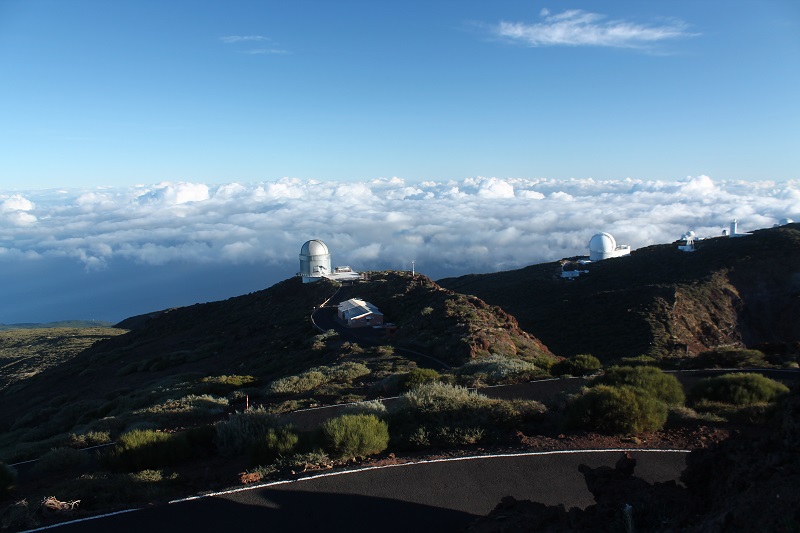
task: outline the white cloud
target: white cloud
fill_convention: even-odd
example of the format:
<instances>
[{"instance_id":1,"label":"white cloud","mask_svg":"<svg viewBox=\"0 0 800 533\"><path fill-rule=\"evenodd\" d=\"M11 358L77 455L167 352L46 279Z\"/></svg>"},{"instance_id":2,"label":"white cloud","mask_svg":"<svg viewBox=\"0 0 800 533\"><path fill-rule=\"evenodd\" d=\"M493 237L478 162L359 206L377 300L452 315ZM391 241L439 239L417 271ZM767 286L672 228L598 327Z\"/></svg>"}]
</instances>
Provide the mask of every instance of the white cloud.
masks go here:
<instances>
[{"instance_id":1,"label":"white cloud","mask_svg":"<svg viewBox=\"0 0 800 533\"><path fill-rule=\"evenodd\" d=\"M227 36L220 37L220 41L226 44L232 44L244 42L258 42L269 41L269 38L261 35L231 35Z\"/></svg>"},{"instance_id":2,"label":"white cloud","mask_svg":"<svg viewBox=\"0 0 800 533\"><path fill-rule=\"evenodd\" d=\"M254 184L233 183L216 186L183 182L100 190L44 191L0 194L0 278L10 270L24 273L30 264L38 265L36 279L54 278L66 261L82 266L87 274L68 283L92 285L94 277L124 270L127 284L155 283L151 272L155 267L179 273L188 268L225 270L229 285L243 269L254 267L264 275L243 291L262 289L297 272L299 248L307 239L320 238L329 245L334 263L360 269L408 268L414 258L417 270L435 278L468 273L510 269L587 253L588 241L596 231L610 231L619 242L635 248L673 241L690 228L702 236L718 236L734 217L739 219L742 232L770 226L785 217L800 220L800 182L729 182L698 175L678 181L505 179L476 177L457 181L410 183L397 179L347 183L307 181L289 178ZM206 301L205 293L224 281L195 275L176 275L173 283L182 284L200 301Z\"/></svg>"},{"instance_id":3,"label":"white cloud","mask_svg":"<svg viewBox=\"0 0 800 533\"><path fill-rule=\"evenodd\" d=\"M537 23L512 22L502 21L493 28L495 34L500 37L535 47L544 46L590 46L632 48L641 48L661 41L697 35L688 32L685 23L676 20L665 24L650 25L621 20L607 20L605 15L577 9L551 14L549 10L544 9L539 13L543 20Z\"/></svg>"}]
</instances>

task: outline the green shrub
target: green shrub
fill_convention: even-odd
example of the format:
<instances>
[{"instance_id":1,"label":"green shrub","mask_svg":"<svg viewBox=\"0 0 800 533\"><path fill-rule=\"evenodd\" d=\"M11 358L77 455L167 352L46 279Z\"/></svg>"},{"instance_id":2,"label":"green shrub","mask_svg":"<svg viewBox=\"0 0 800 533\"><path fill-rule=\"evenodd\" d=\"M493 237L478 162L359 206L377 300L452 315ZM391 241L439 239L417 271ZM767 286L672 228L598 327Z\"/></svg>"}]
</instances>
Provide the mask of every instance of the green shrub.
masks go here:
<instances>
[{"instance_id":1,"label":"green shrub","mask_svg":"<svg viewBox=\"0 0 800 533\"><path fill-rule=\"evenodd\" d=\"M550 370L551 374L555 376L564 375L581 376L597 372L602 366L600 360L589 354L579 354L553 364Z\"/></svg>"},{"instance_id":2,"label":"green shrub","mask_svg":"<svg viewBox=\"0 0 800 533\"><path fill-rule=\"evenodd\" d=\"M207 455L212 450L213 427L205 426L177 433L167 433L146 429L135 429L120 436L115 447L101 455L101 460L106 467L112 470L125 471L129 472L147 469L167 467Z\"/></svg>"},{"instance_id":3,"label":"green shrub","mask_svg":"<svg viewBox=\"0 0 800 533\"><path fill-rule=\"evenodd\" d=\"M422 412L440 412L486 405L491 402L489 398L461 386L435 382L430 382L419 386L405 393L396 404L396 410L410 410Z\"/></svg>"},{"instance_id":4,"label":"green shrub","mask_svg":"<svg viewBox=\"0 0 800 533\"><path fill-rule=\"evenodd\" d=\"M300 374L276 379L267 386L266 393L272 395L300 394L313 390L330 382L348 383L371 372L365 364L354 362L346 362L337 365L316 367Z\"/></svg>"},{"instance_id":5,"label":"green shrub","mask_svg":"<svg viewBox=\"0 0 800 533\"><path fill-rule=\"evenodd\" d=\"M372 414L380 418L381 417L386 414L387 410L386 406L381 400L372 400L368 401L363 401L349 405L344 408L344 414Z\"/></svg>"},{"instance_id":6,"label":"green shrub","mask_svg":"<svg viewBox=\"0 0 800 533\"><path fill-rule=\"evenodd\" d=\"M721 402L741 406L774 401L780 395L788 392L788 387L776 381L755 373L739 373L735 374L727 374L706 379L699 382L692 388L690 396L693 402L697 403L703 400L714 402Z\"/></svg>"},{"instance_id":7,"label":"green shrub","mask_svg":"<svg viewBox=\"0 0 800 533\"><path fill-rule=\"evenodd\" d=\"M682 386L674 375L665 373L656 367L644 366L615 366L606 370L604 374L595 379L593 383L602 385L617 386L627 385L645 391L657 399L670 405L680 405L684 403L685 397Z\"/></svg>"},{"instance_id":8,"label":"green shrub","mask_svg":"<svg viewBox=\"0 0 800 533\"><path fill-rule=\"evenodd\" d=\"M668 409L666 404L643 391L627 386L616 386L598 385L587 390L585 394L578 397L567 407L566 424L568 428L578 428L608 434L630 434L656 430L663 427L667 419Z\"/></svg>"},{"instance_id":9,"label":"green shrub","mask_svg":"<svg viewBox=\"0 0 800 533\"><path fill-rule=\"evenodd\" d=\"M361 414L359 415L345 415L332 419L327 420L322 427L323 437L328 447L335 453L342 457L361 457L382 452L388 447L389 437L388 424L373 415Z\"/></svg>"},{"instance_id":10,"label":"green shrub","mask_svg":"<svg viewBox=\"0 0 800 533\"><path fill-rule=\"evenodd\" d=\"M41 474L58 473L64 473L77 470L87 465L89 460L88 452L66 447L55 448L44 454L34 466L34 471Z\"/></svg>"},{"instance_id":11,"label":"green shrub","mask_svg":"<svg viewBox=\"0 0 800 533\"><path fill-rule=\"evenodd\" d=\"M265 438L269 430L277 426L275 415L269 413L261 408L231 414L228 420L215 425L216 430L215 443L221 455L231 456L249 452Z\"/></svg>"},{"instance_id":12,"label":"green shrub","mask_svg":"<svg viewBox=\"0 0 800 533\"><path fill-rule=\"evenodd\" d=\"M258 383L258 378L248 375L222 375L218 376L209 376L205 377L200 380L202 390L207 393L221 395L227 394L233 390L247 386L252 386Z\"/></svg>"},{"instance_id":13,"label":"green shrub","mask_svg":"<svg viewBox=\"0 0 800 533\"><path fill-rule=\"evenodd\" d=\"M616 361L616 366L656 366L658 360L652 356L644 355L634 357L623 357Z\"/></svg>"},{"instance_id":14,"label":"green shrub","mask_svg":"<svg viewBox=\"0 0 800 533\"><path fill-rule=\"evenodd\" d=\"M458 370L458 374L461 379L468 377L475 381L479 381L489 384L495 384L528 381L538 376L545 375L545 371L532 362L499 355L491 355L491 356L476 358L461 366Z\"/></svg>"},{"instance_id":15,"label":"green shrub","mask_svg":"<svg viewBox=\"0 0 800 533\"><path fill-rule=\"evenodd\" d=\"M111 440L109 431L89 431L81 434L71 433L69 439L69 444L71 447L82 448L91 447L109 443Z\"/></svg>"},{"instance_id":16,"label":"green shrub","mask_svg":"<svg viewBox=\"0 0 800 533\"><path fill-rule=\"evenodd\" d=\"M403 385L407 391L425 383L436 381L440 379L440 375L436 370L427 368L412 368L404 378Z\"/></svg>"},{"instance_id":17,"label":"green shrub","mask_svg":"<svg viewBox=\"0 0 800 533\"><path fill-rule=\"evenodd\" d=\"M10 493L11 489L13 488L16 481L16 471L10 466L0 461L0 498L5 496Z\"/></svg>"},{"instance_id":18,"label":"green shrub","mask_svg":"<svg viewBox=\"0 0 800 533\"><path fill-rule=\"evenodd\" d=\"M432 446L459 446L475 444L485 440L505 438L509 429L518 429L519 424L538 421L546 410L542 404L533 401L492 399L462 387L433 381L406 393L393 404L389 417L393 445L400 447L417 448Z\"/></svg>"},{"instance_id":19,"label":"green shrub","mask_svg":"<svg viewBox=\"0 0 800 533\"><path fill-rule=\"evenodd\" d=\"M293 430L292 426L284 426L277 428L269 428L260 443L255 446L253 457L254 463L261 464L266 464L271 463L280 457L291 454L297 446L299 441L299 436Z\"/></svg>"},{"instance_id":20,"label":"green shrub","mask_svg":"<svg viewBox=\"0 0 800 533\"><path fill-rule=\"evenodd\" d=\"M691 363L691 366L695 368L735 368L758 367L769 366L766 361L764 353L758 350L743 349L735 348L720 348L700 353Z\"/></svg>"},{"instance_id":21,"label":"green shrub","mask_svg":"<svg viewBox=\"0 0 800 533\"><path fill-rule=\"evenodd\" d=\"M333 461L321 450L314 450L310 452L299 453L279 458L274 465L278 468L304 469L302 471L324 468L329 468L333 465Z\"/></svg>"}]
</instances>

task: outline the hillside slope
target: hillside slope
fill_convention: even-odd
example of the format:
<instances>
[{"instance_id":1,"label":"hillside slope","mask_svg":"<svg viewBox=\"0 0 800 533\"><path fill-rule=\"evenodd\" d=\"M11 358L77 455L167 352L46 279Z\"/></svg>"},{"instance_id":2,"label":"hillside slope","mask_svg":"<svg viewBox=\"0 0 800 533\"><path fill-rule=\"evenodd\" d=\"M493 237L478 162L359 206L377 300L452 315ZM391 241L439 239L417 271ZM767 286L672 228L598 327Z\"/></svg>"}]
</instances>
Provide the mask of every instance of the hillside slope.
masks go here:
<instances>
[{"instance_id":1,"label":"hillside slope","mask_svg":"<svg viewBox=\"0 0 800 533\"><path fill-rule=\"evenodd\" d=\"M202 396L214 391L207 380L227 376L245 377L251 400L267 403L284 401L265 392L262 386L278 378L301 373L320 365L335 365L348 361L367 363L370 373L358 378L361 394L388 373L407 371L409 362L388 349L362 349L340 339L319 335L310 322L311 311L329 298L341 287L326 280L306 285L294 277L265 290L227 300L150 313L125 320L117 326L131 331L100 341L84 351L28 378L11 382L0 397L0 447L39 442L67 433L103 429L116 433L139 421L169 428L167 420L185 423L184 410L205 411L197 405L207 405L208 412L238 408L224 399ZM377 339L378 343L397 343L459 365L473 358L492 354L550 362L555 358L539 341L520 330L512 316L473 297L466 297L443 289L423 276L387 272L374 274L371 281L344 289L374 302L400 327L394 339Z\"/></svg>"},{"instance_id":2,"label":"hillside slope","mask_svg":"<svg viewBox=\"0 0 800 533\"><path fill-rule=\"evenodd\" d=\"M589 266L590 273L571 281L560 279L560 262L530 266L519 270L438 280L443 287L465 294L473 294L491 304L498 305L516 317L523 329L540 339L558 355L568 356L580 353L591 353L606 360L624 356L678 356L693 355L713 347L732 345L758 346L773 351L796 353L800 339L800 323L796 319L800 310L800 224L757 231L750 236L739 238L717 238L700 241L694 253L680 252L674 244L650 246L633 252L631 256L594 263Z\"/></svg>"}]
</instances>

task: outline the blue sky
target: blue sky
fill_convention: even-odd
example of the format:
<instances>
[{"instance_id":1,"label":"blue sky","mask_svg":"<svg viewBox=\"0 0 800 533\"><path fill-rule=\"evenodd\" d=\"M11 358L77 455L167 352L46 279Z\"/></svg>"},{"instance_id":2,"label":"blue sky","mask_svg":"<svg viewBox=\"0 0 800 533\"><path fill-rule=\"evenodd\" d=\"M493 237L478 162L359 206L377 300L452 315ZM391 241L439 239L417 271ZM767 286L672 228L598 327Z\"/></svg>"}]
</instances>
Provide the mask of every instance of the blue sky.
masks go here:
<instances>
[{"instance_id":1,"label":"blue sky","mask_svg":"<svg viewBox=\"0 0 800 533\"><path fill-rule=\"evenodd\" d=\"M0 189L8 191L65 187L121 186L165 181L254 182L290 177L315 180L360 181L396 175L410 182L489 176L509 178L677 180L702 173L723 180L796 180L800 142L800 1L650 1L646 2L484 1L322 1L272 2L256 1L0 0Z\"/></svg>"}]
</instances>

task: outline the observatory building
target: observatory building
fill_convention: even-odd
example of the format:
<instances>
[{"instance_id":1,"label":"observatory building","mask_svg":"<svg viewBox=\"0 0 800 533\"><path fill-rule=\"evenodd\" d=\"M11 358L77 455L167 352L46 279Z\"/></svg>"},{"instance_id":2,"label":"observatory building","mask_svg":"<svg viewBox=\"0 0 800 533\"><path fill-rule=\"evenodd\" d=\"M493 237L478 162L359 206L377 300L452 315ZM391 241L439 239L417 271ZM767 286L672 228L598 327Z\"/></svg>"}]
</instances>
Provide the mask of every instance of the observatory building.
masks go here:
<instances>
[{"instance_id":1,"label":"observatory building","mask_svg":"<svg viewBox=\"0 0 800 533\"><path fill-rule=\"evenodd\" d=\"M316 239L312 239L303 244L299 257L300 261L300 270L299 275L305 283L315 282L324 277L330 279L338 281L354 281L360 279L360 274L347 266L331 268L331 257L327 246L323 241Z\"/></svg>"},{"instance_id":2,"label":"observatory building","mask_svg":"<svg viewBox=\"0 0 800 533\"><path fill-rule=\"evenodd\" d=\"M631 250L629 245L617 245L616 241L613 236L608 233L602 232L593 236L589 243L589 249L590 253L589 257L590 261L597 261L629 255Z\"/></svg>"},{"instance_id":3,"label":"observatory building","mask_svg":"<svg viewBox=\"0 0 800 533\"><path fill-rule=\"evenodd\" d=\"M314 282L320 279L323 275L331 273L331 257L327 246L320 240L315 239L307 241L302 247L300 254L300 275L304 283Z\"/></svg>"}]
</instances>

